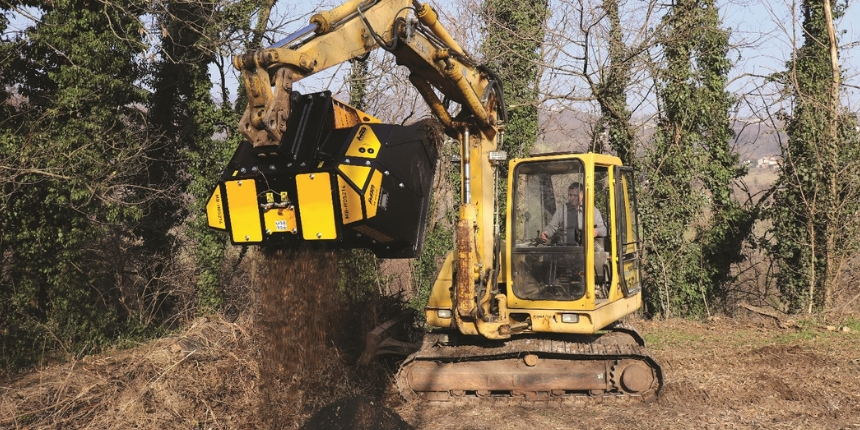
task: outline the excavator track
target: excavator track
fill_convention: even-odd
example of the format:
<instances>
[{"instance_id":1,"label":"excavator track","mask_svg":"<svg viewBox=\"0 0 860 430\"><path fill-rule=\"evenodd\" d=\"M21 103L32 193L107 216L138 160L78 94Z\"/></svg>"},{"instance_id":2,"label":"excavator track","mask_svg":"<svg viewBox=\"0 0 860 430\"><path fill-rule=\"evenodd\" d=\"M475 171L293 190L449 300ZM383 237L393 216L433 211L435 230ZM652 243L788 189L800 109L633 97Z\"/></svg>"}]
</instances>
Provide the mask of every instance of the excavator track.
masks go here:
<instances>
[{"instance_id":1,"label":"excavator track","mask_svg":"<svg viewBox=\"0 0 860 430\"><path fill-rule=\"evenodd\" d=\"M635 330L626 326L620 326L602 336L558 337L550 338L526 337L493 343L487 342L455 345L449 340L445 345L445 335L429 334L420 350L407 358L401 366L397 379L398 389L406 401L445 402L462 402L485 401L507 403L539 403L548 405L576 403L639 401L650 402L656 399L663 384L662 368L644 346L644 342Z\"/></svg>"}]
</instances>

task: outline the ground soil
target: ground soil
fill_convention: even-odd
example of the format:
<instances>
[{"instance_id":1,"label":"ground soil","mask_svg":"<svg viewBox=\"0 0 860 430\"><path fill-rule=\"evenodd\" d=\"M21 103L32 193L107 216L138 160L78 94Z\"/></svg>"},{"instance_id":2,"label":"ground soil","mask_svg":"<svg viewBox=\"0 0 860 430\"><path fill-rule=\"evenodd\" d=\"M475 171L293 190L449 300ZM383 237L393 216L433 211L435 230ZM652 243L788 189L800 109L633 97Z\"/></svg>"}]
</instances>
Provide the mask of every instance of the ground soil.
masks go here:
<instances>
[{"instance_id":1,"label":"ground soil","mask_svg":"<svg viewBox=\"0 0 860 430\"><path fill-rule=\"evenodd\" d=\"M283 381L314 380L314 386L304 386L284 397L268 395L265 387L274 385L260 377L273 371L271 365L262 365L258 335L244 323L201 318L180 334L128 349L47 367L0 381L0 428L77 428L110 429L221 428L392 429L520 429L527 427L547 429L598 428L686 429L690 428L841 429L860 428L860 331L855 323L844 332L838 322L828 329L825 324L788 325L782 329L769 319L754 317L718 318L703 322L680 320L656 321L633 321L646 338L650 350L663 366L666 383L659 400L652 404L596 403L578 407L498 406L483 404L465 406L405 405L399 401L388 378L382 381L390 390L367 397L355 394L368 391L345 380L354 376L354 364L345 365L346 369L327 370L333 377L283 377ZM311 392L325 392L329 397L298 407ZM280 421L267 417L281 415Z\"/></svg>"},{"instance_id":2,"label":"ground soil","mask_svg":"<svg viewBox=\"0 0 860 430\"><path fill-rule=\"evenodd\" d=\"M414 428L406 422L391 409L363 396L353 396L338 400L322 409L302 425L301 430L338 430L363 429L386 430L409 430Z\"/></svg>"},{"instance_id":3,"label":"ground soil","mask_svg":"<svg viewBox=\"0 0 860 430\"><path fill-rule=\"evenodd\" d=\"M746 429L839 429L860 428L860 334L855 330L839 331L839 327L778 328L774 323L760 319L742 320L719 318L703 323L684 320L654 321L636 321L635 325L643 332L653 354L662 363L666 383L658 401L649 405L608 403L587 405L581 408L541 408L521 406L477 406L442 408L420 406L403 406L396 409L409 422L420 429L522 429L524 424L546 429L591 428L617 429L624 428L659 429L719 428Z\"/></svg>"}]
</instances>

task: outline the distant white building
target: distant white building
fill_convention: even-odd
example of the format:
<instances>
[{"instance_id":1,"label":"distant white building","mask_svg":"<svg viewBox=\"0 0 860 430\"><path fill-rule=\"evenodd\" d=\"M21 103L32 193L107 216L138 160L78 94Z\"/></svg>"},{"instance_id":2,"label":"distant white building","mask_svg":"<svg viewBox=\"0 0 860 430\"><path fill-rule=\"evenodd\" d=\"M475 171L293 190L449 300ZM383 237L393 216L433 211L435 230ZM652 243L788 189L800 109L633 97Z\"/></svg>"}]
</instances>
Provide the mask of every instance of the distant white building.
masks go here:
<instances>
[{"instance_id":1,"label":"distant white building","mask_svg":"<svg viewBox=\"0 0 860 430\"><path fill-rule=\"evenodd\" d=\"M779 168L779 164L780 160L778 156L770 156L766 157L760 158L756 160L756 167L759 168L778 170Z\"/></svg>"}]
</instances>

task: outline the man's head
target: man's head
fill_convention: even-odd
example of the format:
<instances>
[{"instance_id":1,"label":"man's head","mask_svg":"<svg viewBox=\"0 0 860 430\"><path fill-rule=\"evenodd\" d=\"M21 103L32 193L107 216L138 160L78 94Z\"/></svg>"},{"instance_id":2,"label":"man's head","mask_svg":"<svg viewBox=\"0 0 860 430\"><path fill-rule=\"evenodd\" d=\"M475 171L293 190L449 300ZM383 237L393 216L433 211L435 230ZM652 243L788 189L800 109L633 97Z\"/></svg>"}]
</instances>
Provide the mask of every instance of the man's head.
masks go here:
<instances>
[{"instance_id":1,"label":"man's head","mask_svg":"<svg viewBox=\"0 0 860 430\"><path fill-rule=\"evenodd\" d=\"M568 198L570 203L574 209L578 209L582 205L584 197L583 186L580 182L572 182L568 188Z\"/></svg>"}]
</instances>

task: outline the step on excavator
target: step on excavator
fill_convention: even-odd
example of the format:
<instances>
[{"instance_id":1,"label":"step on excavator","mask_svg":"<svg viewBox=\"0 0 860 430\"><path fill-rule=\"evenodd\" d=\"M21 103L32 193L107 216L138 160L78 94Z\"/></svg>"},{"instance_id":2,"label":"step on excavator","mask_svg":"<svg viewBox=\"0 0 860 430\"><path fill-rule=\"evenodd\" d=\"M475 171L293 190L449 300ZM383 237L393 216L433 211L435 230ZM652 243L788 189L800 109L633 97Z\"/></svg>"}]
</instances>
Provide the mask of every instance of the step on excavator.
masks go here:
<instances>
[{"instance_id":1,"label":"step on excavator","mask_svg":"<svg viewBox=\"0 0 860 430\"><path fill-rule=\"evenodd\" d=\"M645 347L644 337L621 320L641 308L641 245L632 170L612 155L557 153L510 159L497 146L506 131L506 113L501 80L488 67L479 64L455 42L431 7L416 0L351 0L335 8L315 14L306 27L267 48L252 50L234 58L234 67L242 73L249 101L239 126L244 139L222 173L206 206L209 227L227 232L233 244L288 248L335 249L366 248L383 258L412 258L421 253L429 212L433 179L442 133L459 143L460 188L453 251L448 254L434 283L425 312L428 331L420 348L404 360L395 381L406 401L456 402L469 401L580 402L629 399L649 402L657 398L663 383L662 369ZM433 118L410 125L387 124L332 97L330 92L303 94L293 90L293 83L326 69L363 56L381 48L410 72L409 80L423 98ZM495 194L502 180L508 183L503 207ZM502 164L507 162L509 177L498 177Z\"/></svg>"}]
</instances>

